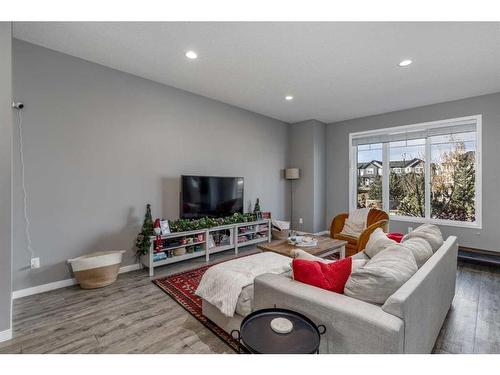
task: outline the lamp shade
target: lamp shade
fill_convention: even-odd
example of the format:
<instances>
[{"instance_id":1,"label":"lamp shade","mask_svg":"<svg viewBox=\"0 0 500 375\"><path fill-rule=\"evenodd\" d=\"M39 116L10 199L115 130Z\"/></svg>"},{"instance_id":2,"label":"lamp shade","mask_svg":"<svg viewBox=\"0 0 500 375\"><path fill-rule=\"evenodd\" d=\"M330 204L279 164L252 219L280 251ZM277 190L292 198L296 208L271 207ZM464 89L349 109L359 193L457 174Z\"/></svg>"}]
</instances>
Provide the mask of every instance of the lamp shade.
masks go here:
<instances>
[{"instance_id":1,"label":"lamp shade","mask_svg":"<svg viewBox=\"0 0 500 375\"><path fill-rule=\"evenodd\" d=\"M285 169L285 179L290 180L299 179L300 177L300 172L299 168L289 168Z\"/></svg>"}]
</instances>

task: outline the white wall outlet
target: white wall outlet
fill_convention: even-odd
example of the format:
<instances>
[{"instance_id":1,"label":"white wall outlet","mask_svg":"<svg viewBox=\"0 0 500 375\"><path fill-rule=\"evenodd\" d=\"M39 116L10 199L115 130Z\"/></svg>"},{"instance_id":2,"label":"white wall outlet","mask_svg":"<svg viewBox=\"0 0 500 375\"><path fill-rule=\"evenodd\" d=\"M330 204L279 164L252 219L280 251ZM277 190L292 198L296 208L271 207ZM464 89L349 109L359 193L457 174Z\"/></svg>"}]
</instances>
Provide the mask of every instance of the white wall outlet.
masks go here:
<instances>
[{"instance_id":1,"label":"white wall outlet","mask_svg":"<svg viewBox=\"0 0 500 375\"><path fill-rule=\"evenodd\" d=\"M299 218L299 224L303 224L303 218Z\"/></svg>"},{"instance_id":2,"label":"white wall outlet","mask_svg":"<svg viewBox=\"0 0 500 375\"><path fill-rule=\"evenodd\" d=\"M31 258L31 269L36 269L40 268L40 258L36 257L37 258Z\"/></svg>"},{"instance_id":3,"label":"white wall outlet","mask_svg":"<svg viewBox=\"0 0 500 375\"><path fill-rule=\"evenodd\" d=\"M408 227L408 232L409 234L412 230L413 232L413 227Z\"/></svg>"}]
</instances>

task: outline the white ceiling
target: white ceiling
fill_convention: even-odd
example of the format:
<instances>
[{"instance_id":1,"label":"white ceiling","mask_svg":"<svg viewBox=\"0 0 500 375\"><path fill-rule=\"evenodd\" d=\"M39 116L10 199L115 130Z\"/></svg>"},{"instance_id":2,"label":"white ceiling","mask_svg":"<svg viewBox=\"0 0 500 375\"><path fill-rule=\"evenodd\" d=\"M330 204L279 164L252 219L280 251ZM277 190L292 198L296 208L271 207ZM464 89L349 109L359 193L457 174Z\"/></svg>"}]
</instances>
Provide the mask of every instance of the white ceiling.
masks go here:
<instances>
[{"instance_id":1,"label":"white ceiling","mask_svg":"<svg viewBox=\"0 0 500 375\"><path fill-rule=\"evenodd\" d=\"M500 24L451 22L427 23L339 23L219 23L169 22L113 23L79 22L73 23L45 22L21 23L14 24L14 37L136 75L215 99L287 122L294 122L309 119L331 122L500 91ZM198 60L188 60L184 55L190 48L199 54ZM405 69L396 65L407 57L415 62ZM288 93L296 98L289 103L284 100Z\"/></svg>"}]
</instances>

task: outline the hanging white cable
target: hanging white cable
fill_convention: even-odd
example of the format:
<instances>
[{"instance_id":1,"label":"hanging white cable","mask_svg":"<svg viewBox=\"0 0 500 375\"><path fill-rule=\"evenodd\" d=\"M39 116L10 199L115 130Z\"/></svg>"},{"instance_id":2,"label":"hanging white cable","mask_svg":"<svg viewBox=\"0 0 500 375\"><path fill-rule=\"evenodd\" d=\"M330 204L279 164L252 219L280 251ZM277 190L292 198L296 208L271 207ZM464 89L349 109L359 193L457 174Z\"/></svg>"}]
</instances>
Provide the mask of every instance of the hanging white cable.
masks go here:
<instances>
[{"instance_id":1,"label":"hanging white cable","mask_svg":"<svg viewBox=\"0 0 500 375\"><path fill-rule=\"evenodd\" d=\"M30 230L30 224L28 215L27 204L27 193L25 183L25 173L24 156L23 149L22 126L22 122L21 109L17 108L18 118L19 142L19 147L21 167L21 181L23 196L24 222L25 220L25 234L27 242L27 248L31 255L33 259L35 254L33 250L32 245Z\"/></svg>"}]
</instances>

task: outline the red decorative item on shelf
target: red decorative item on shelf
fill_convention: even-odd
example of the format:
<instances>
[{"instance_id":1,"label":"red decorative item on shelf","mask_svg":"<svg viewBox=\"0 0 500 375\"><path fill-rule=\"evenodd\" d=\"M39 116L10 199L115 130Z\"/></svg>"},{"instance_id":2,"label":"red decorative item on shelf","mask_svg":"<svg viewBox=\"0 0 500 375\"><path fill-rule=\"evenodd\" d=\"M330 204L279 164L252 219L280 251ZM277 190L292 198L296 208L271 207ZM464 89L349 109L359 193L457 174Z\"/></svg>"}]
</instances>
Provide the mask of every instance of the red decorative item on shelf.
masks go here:
<instances>
[{"instance_id":1,"label":"red decorative item on shelf","mask_svg":"<svg viewBox=\"0 0 500 375\"><path fill-rule=\"evenodd\" d=\"M262 212L262 218L265 219L270 219L271 217L271 212Z\"/></svg>"},{"instance_id":2,"label":"red decorative item on shelf","mask_svg":"<svg viewBox=\"0 0 500 375\"><path fill-rule=\"evenodd\" d=\"M156 235L155 247L155 251L157 252L162 250L161 230L161 227L160 220L158 217L154 222L153 226L153 230Z\"/></svg>"},{"instance_id":3,"label":"red decorative item on shelf","mask_svg":"<svg viewBox=\"0 0 500 375\"><path fill-rule=\"evenodd\" d=\"M405 234L402 233L393 232L391 233L387 233L387 237L397 242L398 243L400 243Z\"/></svg>"}]
</instances>

